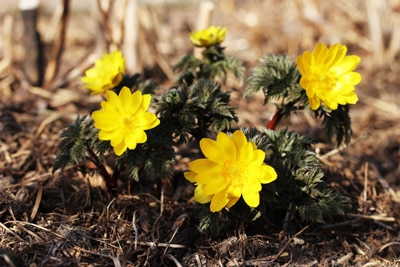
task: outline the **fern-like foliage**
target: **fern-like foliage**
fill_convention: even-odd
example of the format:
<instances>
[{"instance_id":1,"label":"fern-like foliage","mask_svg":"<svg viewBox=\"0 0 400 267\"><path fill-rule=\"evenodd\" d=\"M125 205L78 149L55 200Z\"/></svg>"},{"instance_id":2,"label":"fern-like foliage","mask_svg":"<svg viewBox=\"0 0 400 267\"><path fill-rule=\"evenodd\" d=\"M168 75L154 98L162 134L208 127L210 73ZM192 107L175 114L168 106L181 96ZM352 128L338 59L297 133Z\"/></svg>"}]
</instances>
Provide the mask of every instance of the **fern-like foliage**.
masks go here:
<instances>
[{"instance_id":1,"label":"fern-like foliage","mask_svg":"<svg viewBox=\"0 0 400 267\"><path fill-rule=\"evenodd\" d=\"M204 49L202 53L202 59L198 59L191 53L187 54L181 58L175 66L174 69L180 72L179 77L179 82L190 85L197 80L202 79L200 78L213 80L215 77L219 77L225 82L230 71L237 79L242 79L244 75L244 69L241 61L235 57L227 55L223 53L223 48L219 46L211 46Z\"/></svg>"},{"instance_id":2,"label":"fern-like foliage","mask_svg":"<svg viewBox=\"0 0 400 267\"><path fill-rule=\"evenodd\" d=\"M315 116L323 118L323 123L324 129L330 141L332 141L336 136L336 142L338 146L344 141L348 145L352 134L351 121L349 114L349 105L339 105L337 110L332 110L320 109L315 112Z\"/></svg>"},{"instance_id":3,"label":"fern-like foliage","mask_svg":"<svg viewBox=\"0 0 400 267\"><path fill-rule=\"evenodd\" d=\"M53 172L59 169L63 170L68 166L80 163L82 161L88 160L97 161L102 160L102 156L106 150L107 151L111 149L109 143L97 139L98 131L93 125L93 120L85 116L81 117L78 116L74 122L74 123L66 125L61 134L61 141L59 145L60 153L57 157L53 167ZM92 153L96 150L98 153L94 154Z\"/></svg>"},{"instance_id":4,"label":"fern-like foliage","mask_svg":"<svg viewBox=\"0 0 400 267\"><path fill-rule=\"evenodd\" d=\"M184 84L180 87L171 89L163 95L159 103L160 120L166 124L169 132L173 133L175 137L179 137L179 143L189 139L190 134L199 140L207 135L208 130L218 131L230 130L232 122L238 121L233 108L229 104L230 94L222 91L220 84L207 79L201 79L197 82L189 86Z\"/></svg>"},{"instance_id":5,"label":"fern-like foliage","mask_svg":"<svg viewBox=\"0 0 400 267\"><path fill-rule=\"evenodd\" d=\"M157 127L147 131L147 139L146 143L138 144L135 150L129 150L120 157L118 158L117 163L120 169L124 169L128 175L137 181L144 178L148 181L160 179L170 179L173 175L173 167L176 162L175 150L174 149L175 143L172 137L172 132L168 131L168 127L163 120L158 127Z\"/></svg>"},{"instance_id":6,"label":"fern-like foliage","mask_svg":"<svg viewBox=\"0 0 400 267\"><path fill-rule=\"evenodd\" d=\"M301 102L305 96L302 89L299 84L300 74L294 61L285 55L280 55L270 54L261 59L261 65L254 68L253 69L251 74L247 81L248 85L245 91L245 97L249 96L257 91L262 90L265 97L265 103L267 103L277 99L284 99L288 102Z\"/></svg>"},{"instance_id":7,"label":"fern-like foliage","mask_svg":"<svg viewBox=\"0 0 400 267\"><path fill-rule=\"evenodd\" d=\"M263 134L260 141L255 143L268 144L265 148L267 153L267 163L274 167L278 174L278 178L273 184L274 190L263 190L269 202L272 197L269 192L276 192L275 200L266 205L268 208L267 213L275 214L291 212L290 207L294 207L293 213L297 213L302 221L317 223L322 223L326 220L338 215L342 215L346 209L349 203L349 199L341 195L328 188L323 179L324 175L317 156L310 148L311 143L311 139L294 132L287 130L277 131L264 130ZM268 184L263 187L269 188Z\"/></svg>"}]
</instances>

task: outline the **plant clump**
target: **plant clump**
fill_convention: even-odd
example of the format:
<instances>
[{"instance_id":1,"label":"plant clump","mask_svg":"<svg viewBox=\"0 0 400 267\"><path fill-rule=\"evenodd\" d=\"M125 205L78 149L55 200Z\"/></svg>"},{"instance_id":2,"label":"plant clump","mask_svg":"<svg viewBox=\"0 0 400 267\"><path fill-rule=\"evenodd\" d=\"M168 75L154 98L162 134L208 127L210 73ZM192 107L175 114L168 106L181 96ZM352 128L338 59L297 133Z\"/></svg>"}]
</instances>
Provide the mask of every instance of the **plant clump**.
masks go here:
<instances>
[{"instance_id":1,"label":"plant clump","mask_svg":"<svg viewBox=\"0 0 400 267\"><path fill-rule=\"evenodd\" d=\"M140 74L122 74L124 60L119 51L104 55L82 79L86 88L94 93L102 93L105 97L100 108L89 116L78 118L72 125L67 125L61 135L60 152L55 164L54 171L87 160L93 161L111 190L122 176L138 181L147 180L170 180L176 177L174 168L179 162L178 152L188 145L197 146L198 156L192 158L183 176L194 185L194 209L199 220L199 229L217 234L221 231L221 222L226 218L236 222L260 220L289 224L291 218L299 218L302 222L321 223L344 213L350 200L327 186L317 155L311 149L312 139L287 129L275 130L282 118L302 110L322 119L326 135L330 138L336 137L337 144L348 143L352 132L348 106L357 102L357 96L353 87L361 81L361 75L354 71L359 61L358 56L346 56L346 46L337 44L329 47L319 43L312 52L307 51L295 60L283 55L270 54L261 59L260 65L254 68L248 78L244 95L248 96L260 90L265 94L264 104L276 104L276 111L263 129L244 128L237 124L236 107L230 105L230 89L224 82L230 74L243 80L244 67L238 59L225 54L222 45L227 32L226 28L212 27L193 33L189 37L194 46L202 48L200 58L190 53L181 58L174 69L179 73L176 85L160 94L154 93L161 87L152 80L140 80ZM105 166L105 159L111 155L113 159L112 173Z\"/></svg>"}]
</instances>

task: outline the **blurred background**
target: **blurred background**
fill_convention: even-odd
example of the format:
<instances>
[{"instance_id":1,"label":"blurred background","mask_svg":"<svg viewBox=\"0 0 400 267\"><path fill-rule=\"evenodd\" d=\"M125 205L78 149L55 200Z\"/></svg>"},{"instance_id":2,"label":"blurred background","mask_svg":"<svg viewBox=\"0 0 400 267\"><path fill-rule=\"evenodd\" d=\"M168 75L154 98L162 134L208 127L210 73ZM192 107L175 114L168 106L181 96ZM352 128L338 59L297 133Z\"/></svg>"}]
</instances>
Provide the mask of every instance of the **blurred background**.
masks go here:
<instances>
[{"instance_id":1,"label":"blurred background","mask_svg":"<svg viewBox=\"0 0 400 267\"><path fill-rule=\"evenodd\" d=\"M83 1L69 0L32 0L6 1L2 2L0 13L0 67L2 96L9 95L17 83L27 90L32 85L47 90L35 92L45 94L50 91L68 87L71 98L52 100L64 104L74 99L73 91L81 93L85 92L80 83L80 79L85 69L89 68L104 52L119 49L123 50L129 72L138 72L164 83L167 87L175 81L174 65L180 57L193 49L188 37L191 31L210 25L219 25L229 28L225 42L226 52L243 60L248 72L251 67L256 65L259 58L269 53L286 54L294 58L306 49L311 50L318 41L329 45L338 42L348 46L348 54L356 54L362 58L359 68L364 78L358 89L361 101L389 113L399 113L399 100L392 94L397 92L400 49L400 0L319 1L315 0L229 0L211 1L189 0L118 0L114 1L100 0Z\"/></svg>"}]
</instances>

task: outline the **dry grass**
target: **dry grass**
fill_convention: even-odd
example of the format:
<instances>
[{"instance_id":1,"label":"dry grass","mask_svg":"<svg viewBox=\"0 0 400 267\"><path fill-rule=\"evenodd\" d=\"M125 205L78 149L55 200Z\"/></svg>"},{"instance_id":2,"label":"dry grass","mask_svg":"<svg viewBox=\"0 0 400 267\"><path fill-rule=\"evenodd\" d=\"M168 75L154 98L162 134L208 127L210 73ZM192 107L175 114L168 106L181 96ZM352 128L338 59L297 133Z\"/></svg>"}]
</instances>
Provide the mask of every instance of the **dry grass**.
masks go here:
<instances>
[{"instance_id":1,"label":"dry grass","mask_svg":"<svg viewBox=\"0 0 400 267\"><path fill-rule=\"evenodd\" d=\"M88 95L79 83L79 77L103 50L114 47L124 48L124 39L137 44L130 67L156 78L167 88L171 83L171 67L181 55L191 49L186 36L197 21L197 3L183 6L162 4L149 7L137 6L140 11L139 20L123 24L125 17L117 12L128 1L117 1L120 6L98 12L96 8L63 10L51 16L44 12L40 14L38 27L43 37L48 62L44 85L33 86L24 70L31 54L23 49L22 21L16 10L2 13L0 31L0 265L7 266L400 266L399 222L400 214L400 101L397 96L399 85L399 39L400 1L388 1L314 1L310 0L282 1L215 1L215 9L210 19L213 24L226 25L229 30L226 42L227 52L241 58L249 68L257 64L256 59L268 53L287 53L294 57L304 49L311 49L317 41L345 43L351 52L362 57L361 70L364 80L357 90L361 101L352 108L353 140L349 147L338 149L323 142L316 124L302 113L284 122L291 128L312 136L319 142L314 147L320 155L329 185L352 199L351 211L344 217L326 225L304 225L298 222L289 232L282 232L280 226L241 225L226 236L214 238L198 233L192 213L191 186L177 179L174 184L166 188L154 185L141 186L123 180L118 192L107 192L101 179L90 164L70 168L63 173L52 173L61 128L78 114L86 114L97 107L98 99ZM239 106L240 123L249 126L262 126L270 114L267 107L262 106L262 97L256 96L250 100L243 100L239 89L233 93L233 102ZM138 25L131 32L128 25ZM65 37L62 30L65 25Z\"/></svg>"}]
</instances>

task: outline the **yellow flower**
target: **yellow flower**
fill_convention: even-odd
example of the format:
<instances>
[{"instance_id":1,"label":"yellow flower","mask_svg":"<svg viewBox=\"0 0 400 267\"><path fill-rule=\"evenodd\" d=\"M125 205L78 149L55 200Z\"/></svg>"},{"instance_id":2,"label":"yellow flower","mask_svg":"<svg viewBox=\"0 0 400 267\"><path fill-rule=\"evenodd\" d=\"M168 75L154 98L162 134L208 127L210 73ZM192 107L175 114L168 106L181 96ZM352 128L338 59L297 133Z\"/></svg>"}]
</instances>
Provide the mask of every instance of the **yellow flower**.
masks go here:
<instances>
[{"instance_id":1,"label":"yellow flower","mask_svg":"<svg viewBox=\"0 0 400 267\"><path fill-rule=\"evenodd\" d=\"M205 29L193 32L189 35L190 40L193 44L194 45L198 47L207 47L213 45L217 45L224 41L227 30L226 27L222 28L219 26L211 26Z\"/></svg>"},{"instance_id":2,"label":"yellow flower","mask_svg":"<svg viewBox=\"0 0 400 267\"><path fill-rule=\"evenodd\" d=\"M336 110L339 104L343 105L348 104L354 104L358 101L358 97L354 91L355 87L361 80L361 75L357 72L353 72L360 61L359 57L354 55L346 57L347 47L344 45L335 44L329 48L323 44L319 43L312 52L306 50L302 55L297 57L296 62L299 70L302 76L300 80L301 87L306 90L307 95L311 109L315 110L319 108L321 104L325 105L332 110Z\"/></svg>"},{"instance_id":3,"label":"yellow flower","mask_svg":"<svg viewBox=\"0 0 400 267\"><path fill-rule=\"evenodd\" d=\"M85 72L85 76L81 80L86 88L92 92L92 94L101 94L109 90L114 88L122 81L125 68L125 60L122 55L121 51L115 51L110 54L104 54L103 58L95 61L95 66Z\"/></svg>"},{"instance_id":4,"label":"yellow flower","mask_svg":"<svg viewBox=\"0 0 400 267\"><path fill-rule=\"evenodd\" d=\"M202 204L211 202L210 209L213 212L217 212L226 207L230 208L242 197L248 206L253 207L258 207L260 200L259 192L262 188L261 184L269 183L273 181L277 178L277 174L273 168L264 163L265 156L265 152L257 148L253 142L248 142L243 132L237 130L230 136L221 132L217 136L216 141L204 137L200 142L200 147L206 158L195 160L189 164L190 171L184 173L186 179L196 184L194 195L194 200Z\"/></svg>"},{"instance_id":5,"label":"yellow flower","mask_svg":"<svg viewBox=\"0 0 400 267\"><path fill-rule=\"evenodd\" d=\"M91 114L94 121L94 126L99 129L99 140L110 140L116 155L119 156L123 154L127 148L134 150L138 143L145 143L147 140L147 136L145 130L151 129L157 126L160 122L156 115L147 111L151 101L151 96L148 94L142 95L141 91L137 91L132 94L129 88L123 87L119 95L111 90L106 91L106 101L101 102L102 110L95 111Z\"/></svg>"}]
</instances>

